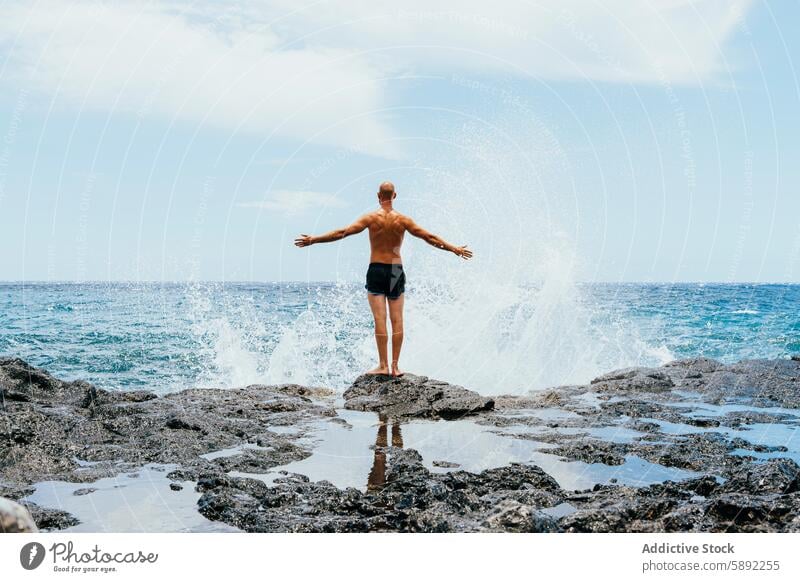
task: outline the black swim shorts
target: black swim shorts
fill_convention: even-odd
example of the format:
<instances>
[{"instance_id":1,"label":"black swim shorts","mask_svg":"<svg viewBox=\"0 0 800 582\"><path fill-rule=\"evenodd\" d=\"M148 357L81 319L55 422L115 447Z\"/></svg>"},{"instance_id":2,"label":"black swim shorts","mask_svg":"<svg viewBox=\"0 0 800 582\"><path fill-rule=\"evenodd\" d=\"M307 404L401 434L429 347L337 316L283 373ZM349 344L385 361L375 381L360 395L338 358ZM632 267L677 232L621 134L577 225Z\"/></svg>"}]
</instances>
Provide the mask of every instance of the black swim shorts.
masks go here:
<instances>
[{"instance_id":1,"label":"black swim shorts","mask_svg":"<svg viewBox=\"0 0 800 582\"><path fill-rule=\"evenodd\" d=\"M404 293L406 279L402 264L371 263L367 271L365 287L370 294L379 295L384 295L390 299L397 299Z\"/></svg>"}]
</instances>

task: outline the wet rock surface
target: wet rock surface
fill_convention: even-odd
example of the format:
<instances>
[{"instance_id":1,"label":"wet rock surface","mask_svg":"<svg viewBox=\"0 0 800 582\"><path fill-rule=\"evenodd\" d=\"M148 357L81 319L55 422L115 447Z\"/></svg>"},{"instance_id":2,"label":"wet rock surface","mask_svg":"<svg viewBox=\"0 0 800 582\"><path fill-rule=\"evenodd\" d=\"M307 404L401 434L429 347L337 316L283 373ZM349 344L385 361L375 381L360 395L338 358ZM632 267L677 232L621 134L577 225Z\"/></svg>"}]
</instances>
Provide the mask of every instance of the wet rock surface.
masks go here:
<instances>
[{"instance_id":1,"label":"wet rock surface","mask_svg":"<svg viewBox=\"0 0 800 582\"><path fill-rule=\"evenodd\" d=\"M190 473L200 468L225 467L231 458L205 459L203 454L249 444L261 447L247 456L247 467L261 471L310 456L310 445L298 443L301 437L274 432L270 427L303 426L313 421L336 416L328 392L296 386L254 386L231 390L195 389L160 397L148 392L109 392L82 382L64 382L18 359L0 359L0 490L18 491L40 481L62 481L90 483L102 478L128 473L148 463L177 464ZM47 514L46 521L58 529L71 521L56 514ZM37 508L32 513L45 514ZM306 394L316 396L313 402Z\"/></svg>"},{"instance_id":2,"label":"wet rock surface","mask_svg":"<svg viewBox=\"0 0 800 582\"><path fill-rule=\"evenodd\" d=\"M297 386L253 386L236 390L192 389L162 397L146 392L111 393L82 382L63 382L17 359L0 359L0 496L26 505L40 529L61 529L75 524L75 518L55 507L43 507L24 502L42 480L81 483L72 499L97 496L93 484L103 477L133 473L146 464L171 465L165 473L177 498L193 487L199 513L211 520L247 531L348 532L383 531L434 532L483 531L535 532L800 531L800 359L756 360L727 365L701 358L674 362L659 368L635 368L608 373L585 385L561 387L520 396L483 397L463 388L412 374L400 379L361 376L344 395L346 409L375 412L375 427L379 416L409 427L434 426L443 436L458 429L495 437L499 453L483 467L438 453L425 459L406 432L406 449L399 434L384 428L368 451L375 459L368 487L349 488L284 469L266 480L263 474L311 458L319 444L312 438L321 423L347 433L356 429L338 413L331 391ZM525 462L510 464L503 443L526 444ZM468 437L458 447L468 451L473 445Z\"/></svg>"},{"instance_id":3,"label":"wet rock surface","mask_svg":"<svg viewBox=\"0 0 800 582\"><path fill-rule=\"evenodd\" d=\"M384 375L365 375L356 379L352 386L344 392L345 408L352 410L369 411L396 418L437 418L452 419L490 410L494 408L494 400L467 389L423 376L408 374L398 378Z\"/></svg>"}]
</instances>

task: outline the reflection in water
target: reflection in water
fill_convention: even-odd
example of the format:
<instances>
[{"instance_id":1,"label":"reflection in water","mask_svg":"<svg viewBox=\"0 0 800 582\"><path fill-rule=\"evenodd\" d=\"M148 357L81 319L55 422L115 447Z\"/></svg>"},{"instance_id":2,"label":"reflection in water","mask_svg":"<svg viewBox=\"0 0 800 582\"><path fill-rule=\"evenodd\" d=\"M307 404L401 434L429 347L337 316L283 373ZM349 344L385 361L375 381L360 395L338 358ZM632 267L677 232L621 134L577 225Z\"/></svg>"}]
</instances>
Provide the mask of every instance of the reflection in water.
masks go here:
<instances>
[{"instance_id":1,"label":"reflection in water","mask_svg":"<svg viewBox=\"0 0 800 582\"><path fill-rule=\"evenodd\" d=\"M379 418L379 423L374 452L374 459L372 468L368 477L367 488L368 491L376 491L381 489L385 485L386 479L386 458L387 436L388 431L387 420L382 414ZM403 443L400 423L393 421L391 428L391 439L392 447L403 448Z\"/></svg>"},{"instance_id":2,"label":"reflection in water","mask_svg":"<svg viewBox=\"0 0 800 582\"><path fill-rule=\"evenodd\" d=\"M474 473L515 463L532 464L539 466L567 490L584 489L616 479L619 484L643 486L667 480L675 481L697 476L689 471L665 467L630 455L619 467L568 460L547 451L554 445L536 439L542 431L523 425L508 425L500 432L497 427L479 425L473 420L436 421L418 420L405 421L402 426L393 419L381 418L371 412L339 410L336 415L345 422L320 421L304 428L313 449L312 454L302 460L275 467L263 474L231 472L231 476L243 476L262 480L269 485L287 472L301 474L313 481L325 480L342 489L352 487L363 491L380 489L386 482L386 459L391 452L388 447L411 447L420 454L423 466L432 473L443 473L455 470L451 465L458 465L458 470ZM628 441L638 434L623 427L613 425L605 428L591 429L590 434L602 440ZM555 431L567 433L573 429L559 428ZM446 465L434 463L438 460L448 461Z\"/></svg>"}]
</instances>

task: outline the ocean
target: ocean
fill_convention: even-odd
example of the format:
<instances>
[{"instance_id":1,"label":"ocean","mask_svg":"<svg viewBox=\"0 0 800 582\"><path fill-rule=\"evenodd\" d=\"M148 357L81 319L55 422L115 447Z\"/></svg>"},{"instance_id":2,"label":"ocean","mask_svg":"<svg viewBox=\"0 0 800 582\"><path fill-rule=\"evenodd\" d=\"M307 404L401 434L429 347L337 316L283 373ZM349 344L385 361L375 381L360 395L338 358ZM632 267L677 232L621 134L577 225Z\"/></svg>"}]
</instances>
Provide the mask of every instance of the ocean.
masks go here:
<instances>
[{"instance_id":1,"label":"ocean","mask_svg":"<svg viewBox=\"0 0 800 582\"><path fill-rule=\"evenodd\" d=\"M357 375L375 365L371 320L361 283L295 283L8 283L0 284L0 355L20 357L64 379L83 379L109 390L149 389L161 394L190 387L235 387L255 383L295 382L344 390ZM485 283L447 287L411 270L406 302L406 342L401 364L405 370L447 380L487 394L519 394L556 385L583 383L611 369L637 365L659 365L676 358L704 356L730 362L751 358L779 358L800 352L800 285L735 284L579 284L555 281L539 284Z\"/></svg>"}]
</instances>

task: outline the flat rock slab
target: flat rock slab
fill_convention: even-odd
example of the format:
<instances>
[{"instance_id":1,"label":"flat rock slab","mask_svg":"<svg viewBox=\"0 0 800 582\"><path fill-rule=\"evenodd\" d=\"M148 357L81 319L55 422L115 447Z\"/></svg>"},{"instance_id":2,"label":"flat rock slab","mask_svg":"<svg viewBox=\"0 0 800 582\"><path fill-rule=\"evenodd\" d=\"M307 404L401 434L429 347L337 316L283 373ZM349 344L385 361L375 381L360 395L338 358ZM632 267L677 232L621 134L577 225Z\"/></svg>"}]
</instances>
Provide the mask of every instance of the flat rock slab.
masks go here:
<instances>
[{"instance_id":1,"label":"flat rock slab","mask_svg":"<svg viewBox=\"0 0 800 582\"><path fill-rule=\"evenodd\" d=\"M357 378L353 384L344 394L345 408L352 410L369 411L395 418L434 418L453 419L494 409L494 400L459 386L422 376L407 374L399 378L383 375L369 375L365 374Z\"/></svg>"}]
</instances>

